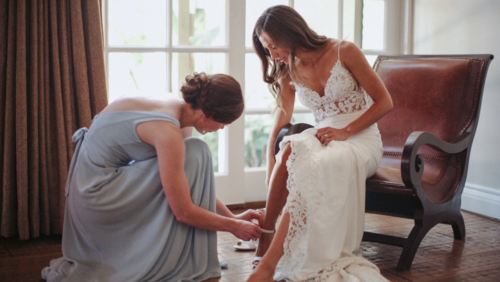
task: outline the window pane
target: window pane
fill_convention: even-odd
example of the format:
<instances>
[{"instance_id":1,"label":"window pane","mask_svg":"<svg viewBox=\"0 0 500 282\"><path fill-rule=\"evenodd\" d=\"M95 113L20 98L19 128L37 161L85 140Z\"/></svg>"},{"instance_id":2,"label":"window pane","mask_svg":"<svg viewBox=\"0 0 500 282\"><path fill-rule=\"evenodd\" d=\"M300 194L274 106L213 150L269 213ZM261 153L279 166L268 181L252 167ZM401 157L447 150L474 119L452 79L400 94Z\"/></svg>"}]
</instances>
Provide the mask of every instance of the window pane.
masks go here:
<instances>
[{"instance_id":1,"label":"window pane","mask_svg":"<svg viewBox=\"0 0 500 282\"><path fill-rule=\"evenodd\" d=\"M226 53L172 53L172 92L175 93L181 94L180 89L187 75L191 75L195 72L204 72L208 74L222 73L226 73Z\"/></svg>"},{"instance_id":2,"label":"window pane","mask_svg":"<svg viewBox=\"0 0 500 282\"><path fill-rule=\"evenodd\" d=\"M343 1L343 24L342 22L343 30L342 39L344 39L348 41L354 42L355 33L356 11L356 1L354 0Z\"/></svg>"},{"instance_id":3,"label":"window pane","mask_svg":"<svg viewBox=\"0 0 500 282\"><path fill-rule=\"evenodd\" d=\"M272 114L247 114L245 117L245 167L264 167L267 165L266 156L267 144L269 137L273 120Z\"/></svg>"},{"instance_id":4,"label":"window pane","mask_svg":"<svg viewBox=\"0 0 500 282\"><path fill-rule=\"evenodd\" d=\"M127 95L136 95L147 96L162 95L166 94L166 54L162 52L146 53L123 53L113 52L109 54L109 94L108 99L110 103L117 98Z\"/></svg>"},{"instance_id":5,"label":"window pane","mask_svg":"<svg viewBox=\"0 0 500 282\"><path fill-rule=\"evenodd\" d=\"M294 108L295 110L300 109L309 109L301 103L297 95L297 92L295 95L295 99Z\"/></svg>"},{"instance_id":6,"label":"window pane","mask_svg":"<svg viewBox=\"0 0 500 282\"><path fill-rule=\"evenodd\" d=\"M370 65L373 67L376 60L378 56L379 55L365 55L366 58Z\"/></svg>"},{"instance_id":7,"label":"window pane","mask_svg":"<svg viewBox=\"0 0 500 282\"><path fill-rule=\"evenodd\" d=\"M253 45L252 40L252 36L254 27L257 20L266 9L272 6L279 5L288 5L289 0L246 0L246 17L245 21L246 25L246 32L245 41L246 47L252 48Z\"/></svg>"},{"instance_id":8,"label":"window pane","mask_svg":"<svg viewBox=\"0 0 500 282\"><path fill-rule=\"evenodd\" d=\"M362 48L365 49L376 50L380 50L384 49L384 34L385 12L385 0L363 0L363 19L362 42Z\"/></svg>"},{"instance_id":9,"label":"window pane","mask_svg":"<svg viewBox=\"0 0 500 282\"><path fill-rule=\"evenodd\" d=\"M260 60L258 56L254 53L247 53L245 57L245 109L259 109L266 108L271 109L275 107L275 100L269 89L263 79L262 69Z\"/></svg>"},{"instance_id":10,"label":"window pane","mask_svg":"<svg viewBox=\"0 0 500 282\"><path fill-rule=\"evenodd\" d=\"M179 45L188 46L192 45L197 46L226 46L226 0L173 0L172 20L173 30L172 39L174 45Z\"/></svg>"},{"instance_id":11,"label":"window pane","mask_svg":"<svg viewBox=\"0 0 500 282\"><path fill-rule=\"evenodd\" d=\"M172 92L181 95L180 89L187 75L191 75L195 72L206 72L207 74L226 73L226 53L172 53ZM206 141L211 149L214 168L214 172L222 172L225 170L224 166L221 162L224 158L224 151L218 148L225 148L220 144L226 139L222 138L226 132L223 130L202 135L194 130L193 136L196 136Z\"/></svg>"},{"instance_id":12,"label":"window pane","mask_svg":"<svg viewBox=\"0 0 500 282\"><path fill-rule=\"evenodd\" d=\"M305 20L311 29L315 31L318 35L322 35L326 36L330 38L338 38L338 0L325 0L317 1L303 0L294 0L294 7L301 15Z\"/></svg>"},{"instance_id":13,"label":"window pane","mask_svg":"<svg viewBox=\"0 0 500 282\"><path fill-rule=\"evenodd\" d=\"M314 126L316 122L315 121L314 115L310 112L308 113L294 113L292 117L292 123L306 123Z\"/></svg>"},{"instance_id":14,"label":"window pane","mask_svg":"<svg viewBox=\"0 0 500 282\"><path fill-rule=\"evenodd\" d=\"M266 156L267 148L267 144L274 118L272 114L247 114L245 117L245 167L266 167L267 163ZM312 113L294 113L292 119L292 123L306 123L314 125L315 123Z\"/></svg>"},{"instance_id":15,"label":"window pane","mask_svg":"<svg viewBox=\"0 0 500 282\"><path fill-rule=\"evenodd\" d=\"M146 1L126 0L109 0L108 23L108 41L110 46L120 46L124 45L143 46L165 46L167 37L166 28L166 1L162 0L150 0Z\"/></svg>"}]
</instances>

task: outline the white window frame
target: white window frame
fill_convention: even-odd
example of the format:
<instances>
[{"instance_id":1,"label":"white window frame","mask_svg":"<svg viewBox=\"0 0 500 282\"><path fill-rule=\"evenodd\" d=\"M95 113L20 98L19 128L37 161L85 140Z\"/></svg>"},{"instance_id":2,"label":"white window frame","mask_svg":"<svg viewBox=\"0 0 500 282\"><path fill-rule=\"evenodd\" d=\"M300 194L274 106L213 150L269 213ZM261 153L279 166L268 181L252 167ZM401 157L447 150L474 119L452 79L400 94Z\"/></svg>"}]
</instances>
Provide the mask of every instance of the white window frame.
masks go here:
<instances>
[{"instance_id":1,"label":"white window frame","mask_svg":"<svg viewBox=\"0 0 500 282\"><path fill-rule=\"evenodd\" d=\"M216 173L215 179L218 197L226 204L239 204L266 200L265 175L265 168L245 168L245 146L244 142L245 114L270 114L270 109L246 109L243 115L224 130L219 136L219 156L220 164L224 166L221 173ZM172 25L171 15L172 11L172 0L167 0L167 46L163 47L123 47L109 46L107 41L108 35L107 25L108 21L108 0L105 0L103 4L104 23L106 76L109 77L109 52L167 52L167 89L172 92L172 54L185 52L214 53L227 53L227 73L239 81L243 90L245 89L245 54L254 53L253 49L245 46L245 16L246 0L226 0L227 30L227 47L207 47L173 46L171 41ZM382 55L411 54L413 0L386 0L384 50L362 50L365 55ZM338 18L339 22L339 39L343 34L343 9L344 1L356 1L356 16L354 43L359 46L361 35L361 26L362 0L339 0ZM293 112L297 113L304 113L310 111L302 108ZM293 7L293 0L289 0L289 5Z\"/></svg>"}]
</instances>

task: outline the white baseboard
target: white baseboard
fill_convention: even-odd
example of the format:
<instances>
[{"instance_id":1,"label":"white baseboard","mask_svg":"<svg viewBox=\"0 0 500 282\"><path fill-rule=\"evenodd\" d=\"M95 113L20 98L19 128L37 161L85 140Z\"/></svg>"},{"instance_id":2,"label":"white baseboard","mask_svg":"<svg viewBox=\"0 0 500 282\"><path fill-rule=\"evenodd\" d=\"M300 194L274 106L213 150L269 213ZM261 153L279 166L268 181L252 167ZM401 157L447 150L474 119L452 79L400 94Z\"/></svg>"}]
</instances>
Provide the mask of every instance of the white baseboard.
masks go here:
<instances>
[{"instance_id":1,"label":"white baseboard","mask_svg":"<svg viewBox=\"0 0 500 282\"><path fill-rule=\"evenodd\" d=\"M474 184L470 184L466 183L462 197L462 201L461 208L468 211L479 214L496 219L500 219L500 190Z\"/></svg>"}]
</instances>

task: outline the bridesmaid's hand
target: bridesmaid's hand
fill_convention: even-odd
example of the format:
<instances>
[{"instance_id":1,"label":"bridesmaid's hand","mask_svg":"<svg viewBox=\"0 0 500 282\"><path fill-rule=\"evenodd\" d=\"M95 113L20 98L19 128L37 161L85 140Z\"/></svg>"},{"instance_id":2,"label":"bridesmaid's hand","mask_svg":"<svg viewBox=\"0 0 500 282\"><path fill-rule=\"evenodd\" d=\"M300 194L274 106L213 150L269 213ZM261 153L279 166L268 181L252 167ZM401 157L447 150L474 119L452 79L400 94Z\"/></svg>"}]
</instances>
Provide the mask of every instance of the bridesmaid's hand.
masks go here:
<instances>
[{"instance_id":1,"label":"bridesmaid's hand","mask_svg":"<svg viewBox=\"0 0 500 282\"><path fill-rule=\"evenodd\" d=\"M257 220L259 224L257 225L262 226L263 218L263 211L259 210L248 210L244 212L235 216L236 219L244 220L252 222L252 220Z\"/></svg>"},{"instance_id":2,"label":"bridesmaid's hand","mask_svg":"<svg viewBox=\"0 0 500 282\"><path fill-rule=\"evenodd\" d=\"M235 219L235 223L232 229L231 233L236 236L236 237L245 241L254 240L256 240L261 237L262 232L261 228L257 225L251 222L243 220Z\"/></svg>"},{"instance_id":3,"label":"bridesmaid's hand","mask_svg":"<svg viewBox=\"0 0 500 282\"><path fill-rule=\"evenodd\" d=\"M322 144L327 145L332 141L343 141L350 137L349 133L346 130L342 129L337 129L329 127L324 127L326 128L322 128L318 129L315 135L319 140Z\"/></svg>"}]
</instances>

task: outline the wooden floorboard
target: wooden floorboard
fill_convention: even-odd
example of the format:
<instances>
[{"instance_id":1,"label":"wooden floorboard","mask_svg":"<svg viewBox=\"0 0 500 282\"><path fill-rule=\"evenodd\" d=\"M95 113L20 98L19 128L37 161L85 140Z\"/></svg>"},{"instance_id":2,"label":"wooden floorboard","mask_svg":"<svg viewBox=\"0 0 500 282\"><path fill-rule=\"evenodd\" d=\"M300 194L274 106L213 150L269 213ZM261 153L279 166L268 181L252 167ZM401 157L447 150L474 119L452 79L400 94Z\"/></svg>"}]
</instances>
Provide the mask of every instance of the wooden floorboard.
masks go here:
<instances>
[{"instance_id":1,"label":"wooden floorboard","mask_svg":"<svg viewBox=\"0 0 500 282\"><path fill-rule=\"evenodd\" d=\"M441 281L500 281L500 221L487 218L467 212L463 212L466 225L466 240L455 240L451 226L443 224L437 226L430 231L422 242L416 255L411 269L407 271L396 271L396 265L402 249L398 247L368 242L362 242L364 256L378 266L385 277L391 281L399 282L416 281L420 282ZM0 238L0 281L12 282L41 281L40 276L41 269L49 264L50 260L61 256L61 236L51 236L25 241L14 239ZM238 241L232 234L221 232L218 235L218 248L220 260L229 262L229 268L222 270L222 278L212 279L206 282L238 282L245 281L252 271L251 261L255 252L235 252L232 247ZM410 231L413 225L413 220L394 218L380 215L367 214L365 225L367 231L384 233L399 236L406 236Z\"/></svg>"}]
</instances>

